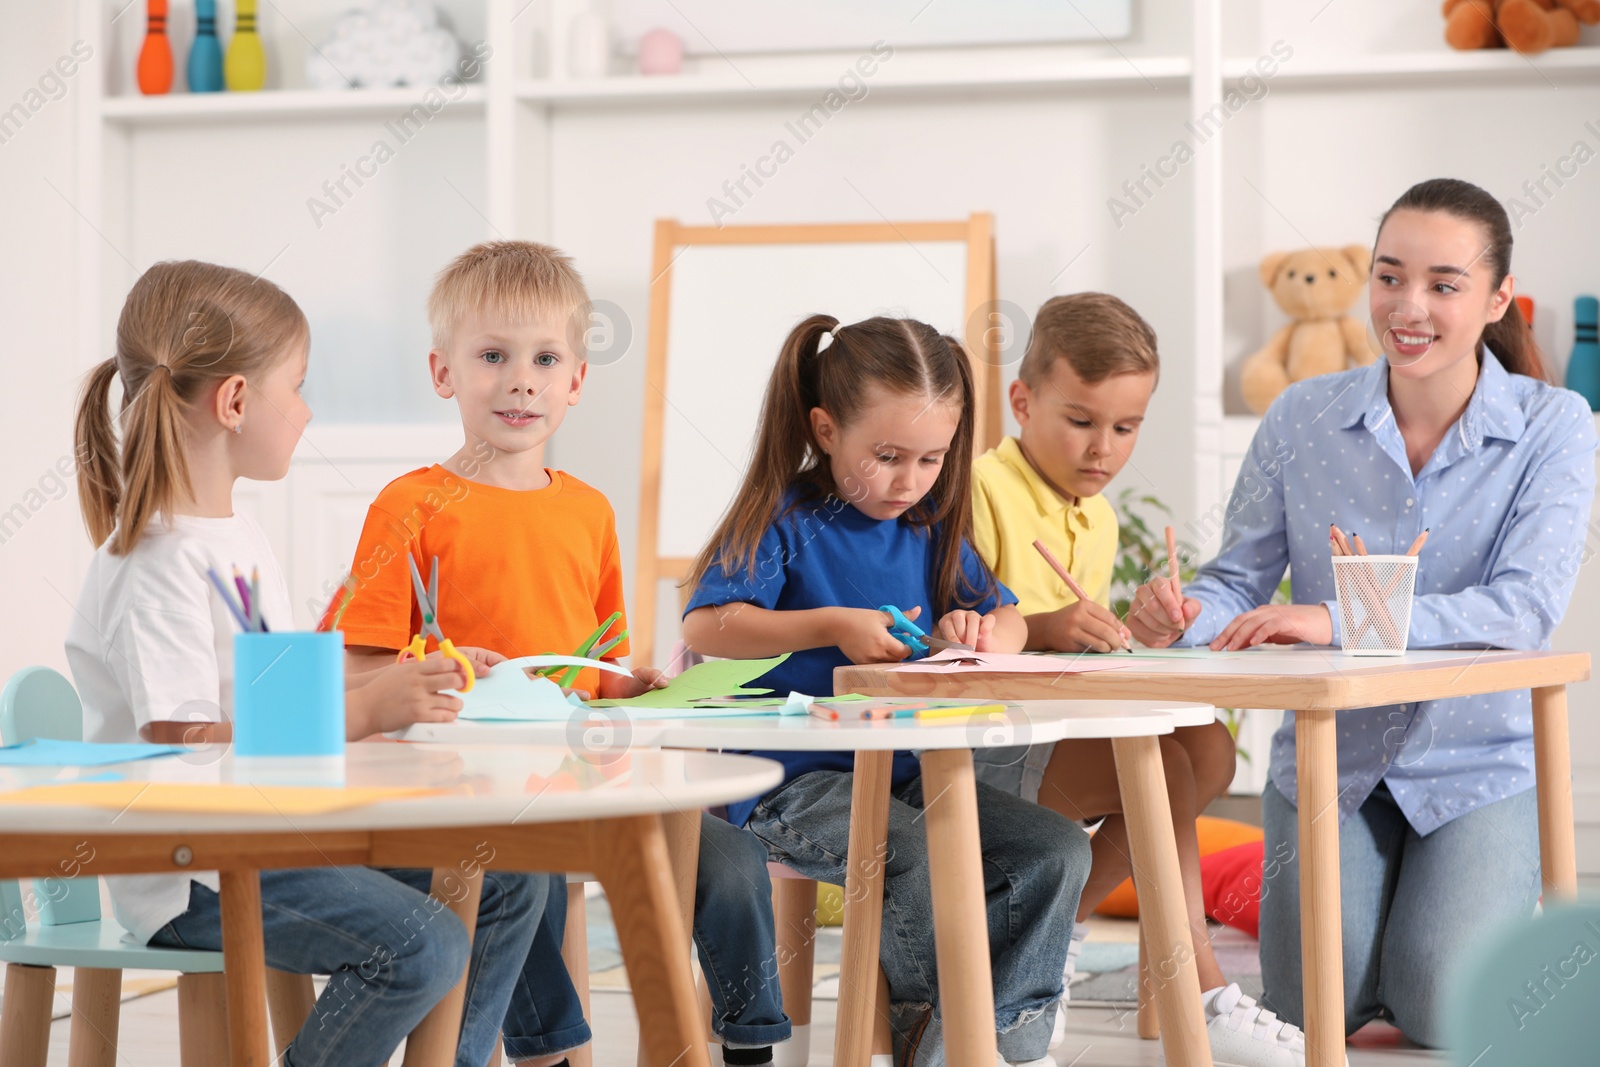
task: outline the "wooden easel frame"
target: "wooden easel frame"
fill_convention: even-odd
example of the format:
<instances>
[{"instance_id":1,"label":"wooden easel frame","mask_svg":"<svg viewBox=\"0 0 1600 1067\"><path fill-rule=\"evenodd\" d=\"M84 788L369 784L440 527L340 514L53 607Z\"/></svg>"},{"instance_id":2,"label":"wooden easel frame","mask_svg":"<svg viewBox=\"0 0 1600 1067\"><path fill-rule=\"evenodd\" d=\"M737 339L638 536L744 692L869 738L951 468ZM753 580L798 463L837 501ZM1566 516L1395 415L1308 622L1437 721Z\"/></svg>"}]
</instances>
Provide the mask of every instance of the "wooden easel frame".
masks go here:
<instances>
[{"instance_id":1,"label":"wooden easel frame","mask_svg":"<svg viewBox=\"0 0 1600 1067\"><path fill-rule=\"evenodd\" d=\"M672 219L657 220L650 292L646 390L644 400L636 579L630 622L632 661L636 667L655 664L655 627L660 580L687 578L693 558L659 555L659 528L663 466L664 424L673 261L679 248L692 245L766 245L844 243L966 242L965 344L973 363L976 394L975 447L979 452L998 443L1001 435L999 337L984 309L997 306L996 260L992 214L979 211L964 221L936 222L795 225L685 226Z\"/></svg>"}]
</instances>

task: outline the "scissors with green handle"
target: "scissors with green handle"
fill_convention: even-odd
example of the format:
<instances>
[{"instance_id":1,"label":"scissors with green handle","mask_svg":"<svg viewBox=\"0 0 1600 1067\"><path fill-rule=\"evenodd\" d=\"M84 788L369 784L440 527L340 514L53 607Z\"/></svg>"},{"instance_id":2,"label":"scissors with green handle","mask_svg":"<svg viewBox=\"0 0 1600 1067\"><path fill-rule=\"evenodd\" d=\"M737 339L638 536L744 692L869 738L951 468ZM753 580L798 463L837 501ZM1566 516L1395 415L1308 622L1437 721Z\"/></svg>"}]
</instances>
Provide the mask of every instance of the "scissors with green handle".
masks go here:
<instances>
[{"instance_id":1,"label":"scissors with green handle","mask_svg":"<svg viewBox=\"0 0 1600 1067\"><path fill-rule=\"evenodd\" d=\"M940 639L929 635L906 617L902 611L893 605L884 605L877 609L890 616L892 623L889 632L912 650L912 658L930 651L947 650L974 651L974 646Z\"/></svg>"},{"instance_id":2,"label":"scissors with green handle","mask_svg":"<svg viewBox=\"0 0 1600 1067\"><path fill-rule=\"evenodd\" d=\"M629 631L624 629L611 639L598 647L594 647L621 618L621 612L614 612L574 651L573 656L598 660L628 636ZM576 680L582 668L578 666L567 668L556 666L543 669L539 673L548 676L560 673L557 684L568 689Z\"/></svg>"},{"instance_id":3,"label":"scissors with green handle","mask_svg":"<svg viewBox=\"0 0 1600 1067\"><path fill-rule=\"evenodd\" d=\"M407 646L399 650L397 662L405 662L410 658L421 660L425 657L427 637L434 637L442 655L457 662L465 674L465 684L458 690L464 694L474 688L475 674L471 661L455 647L449 638L445 637L437 622L439 560L437 556L433 557L428 585L424 587L415 558L408 554L407 559L414 591L421 618L420 629Z\"/></svg>"}]
</instances>

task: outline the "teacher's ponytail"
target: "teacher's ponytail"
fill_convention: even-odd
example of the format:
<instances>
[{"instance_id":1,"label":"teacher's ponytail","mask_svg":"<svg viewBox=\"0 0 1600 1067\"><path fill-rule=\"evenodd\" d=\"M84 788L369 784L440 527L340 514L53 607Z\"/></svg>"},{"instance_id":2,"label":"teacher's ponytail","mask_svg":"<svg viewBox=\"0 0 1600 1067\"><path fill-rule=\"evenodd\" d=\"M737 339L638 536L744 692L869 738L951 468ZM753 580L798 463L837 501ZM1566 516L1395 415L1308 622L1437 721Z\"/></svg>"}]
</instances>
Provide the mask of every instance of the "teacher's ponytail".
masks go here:
<instances>
[{"instance_id":1,"label":"teacher's ponytail","mask_svg":"<svg viewBox=\"0 0 1600 1067\"><path fill-rule=\"evenodd\" d=\"M1509 218L1502 204L1479 186L1457 179L1440 178L1428 180L1412 186L1385 213L1379 227L1397 210L1440 212L1479 224L1483 229L1487 245L1481 261L1489 268L1492 287L1498 287L1510 271L1513 238ZM1480 343L1487 346L1507 371L1548 382L1552 380L1548 367L1518 306L1513 300L1502 318L1485 326Z\"/></svg>"}]
</instances>

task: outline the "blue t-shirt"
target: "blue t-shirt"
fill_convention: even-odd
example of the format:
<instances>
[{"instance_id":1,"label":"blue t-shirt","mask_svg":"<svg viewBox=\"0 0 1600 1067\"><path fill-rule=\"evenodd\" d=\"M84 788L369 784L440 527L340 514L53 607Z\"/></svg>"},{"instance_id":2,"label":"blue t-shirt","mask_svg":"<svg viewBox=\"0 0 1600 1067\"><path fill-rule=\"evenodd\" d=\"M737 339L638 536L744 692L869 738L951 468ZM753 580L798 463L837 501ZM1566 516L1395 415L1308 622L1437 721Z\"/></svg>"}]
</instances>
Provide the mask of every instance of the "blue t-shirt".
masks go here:
<instances>
[{"instance_id":1,"label":"blue t-shirt","mask_svg":"<svg viewBox=\"0 0 1600 1067\"><path fill-rule=\"evenodd\" d=\"M917 624L930 633L940 617L956 606L932 604L937 585L936 530L905 521L872 519L837 497L803 503L777 518L760 539L753 573L741 565L729 576L715 563L697 585L685 611L740 602L771 610L803 610L824 607L876 608L889 603L905 611L921 606ZM833 695L833 669L851 662L837 646L793 652L784 663L749 684L783 695L795 690L813 696ZM852 770L852 752L760 752L786 766L786 781L813 769ZM973 548L963 541L960 560L967 588L958 583L958 594L980 595L992 578ZM986 614L1018 599L996 581L994 589L971 609ZM892 772L896 786L917 775L918 764L910 752L896 752ZM741 826L756 803L751 801L728 806L731 819ZM784 506L797 498L791 492Z\"/></svg>"}]
</instances>

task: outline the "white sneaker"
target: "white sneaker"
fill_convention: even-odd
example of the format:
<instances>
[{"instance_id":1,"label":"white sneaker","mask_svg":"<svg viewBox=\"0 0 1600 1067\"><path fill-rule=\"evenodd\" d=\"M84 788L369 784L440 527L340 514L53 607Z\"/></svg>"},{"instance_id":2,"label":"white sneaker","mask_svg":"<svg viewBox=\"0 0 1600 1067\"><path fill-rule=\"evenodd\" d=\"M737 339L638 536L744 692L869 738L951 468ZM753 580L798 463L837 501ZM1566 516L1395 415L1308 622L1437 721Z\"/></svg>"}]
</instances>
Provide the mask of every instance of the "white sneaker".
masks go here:
<instances>
[{"instance_id":1,"label":"white sneaker","mask_svg":"<svg viewBox=\"0 0 1600 1067\"><path fill-rule=\"evenodd\" d=\"M1066 1034L1066 1011L1070 998L1070 985L1076 973L1077 961L1089 931L1089 926L1085 923L1075 922L1069 941L1063 974L1063 994L1058 1008L1051 1039L1048 1046L1050 1050L1056 1049L1064 1042Z\"/></svg>"},{"instance_id":2,"label":"white sneaker","mask_svg":"<svg viewBox=\"0 0 1600 1067\"><path fill-rule=\"evenodd\" d=\"M1305 1067L1305 1039L1301 1029L1280 1019L1243 994L1237 982L1202 993L1202 1000L1215 1067Z\"/></svg>"}]
</instances>

